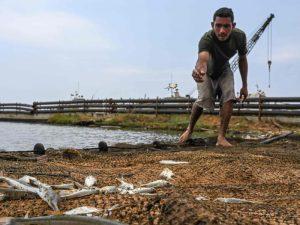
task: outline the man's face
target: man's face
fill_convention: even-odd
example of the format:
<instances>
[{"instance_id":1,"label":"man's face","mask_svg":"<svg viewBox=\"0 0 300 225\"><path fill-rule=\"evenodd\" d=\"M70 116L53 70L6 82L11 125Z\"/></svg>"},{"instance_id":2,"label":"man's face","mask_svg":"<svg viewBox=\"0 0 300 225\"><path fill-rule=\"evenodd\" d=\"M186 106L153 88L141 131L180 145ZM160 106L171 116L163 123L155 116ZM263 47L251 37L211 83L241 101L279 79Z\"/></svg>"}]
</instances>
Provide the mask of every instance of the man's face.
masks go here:
<instances>
[{"instance_id":1,"label":"man's face","mask_svg":"<svg viewBox=\"0 0 300 225\"><path fill-rule=\"evenodd\" d=\"M213 22L212 23L212 27L215 34L219 41L224 41L228 39L230 35L232 30L235 26L235 23L232 23L231 18L229 17L216 17L215 21Z\"/></svg>"}]
</instances>

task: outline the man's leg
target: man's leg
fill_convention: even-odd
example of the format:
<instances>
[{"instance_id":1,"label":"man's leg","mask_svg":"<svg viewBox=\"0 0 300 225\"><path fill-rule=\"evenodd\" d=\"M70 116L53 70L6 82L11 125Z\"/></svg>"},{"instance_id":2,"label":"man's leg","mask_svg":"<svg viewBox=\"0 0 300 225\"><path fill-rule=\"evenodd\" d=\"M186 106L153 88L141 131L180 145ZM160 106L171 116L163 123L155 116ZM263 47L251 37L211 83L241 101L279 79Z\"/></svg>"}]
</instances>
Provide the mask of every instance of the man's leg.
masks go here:
<instances>
[{"instance_id":1,"label":"man's leg","mask_svg":"<svg viewBox=\"0 0 300 225\"><path fill-rule=\"evenodd\" d=\"M232 72L230 68L228 67L223 73L222 75L218 81L219 86L222 92L221 101L223 104L222 108L220 110L220 126L218 135L218 139L216 145L227 147L233 146L226 140L225 136L231 117L233 109L233 105L235 100L234 81L233 73Z\"/></svg>"},{"instance_id":2,"label":"man's leg","mask_svg":"<svg viewBox=\"0 0 300 225\"><path fill-rule=\"evenodd\" d=\"M183 143L188 140L191 136L194 129L194 127L196 123L201 115L203 111L203 107L202 109L197 103L194 103L192 107L191 115L190 117L190 121L188 126L185 132L181 135L179 139L179 143Z\"/></svg>"},{"instance_id":3,"label":"man's leg","mask_svg":"<svg viewBox=\"0 0 300 225\"><path fill-rule=\"evenodd\" d=\"M229 147L232 146L226 139L225 137L231 117L233 109L233 102L234 101L230 100L226 102L225 102L221 109L220 114L220 121L221 119L220 126L217 141L216 145L219 146Z\"/></svg>"}]
</instances>

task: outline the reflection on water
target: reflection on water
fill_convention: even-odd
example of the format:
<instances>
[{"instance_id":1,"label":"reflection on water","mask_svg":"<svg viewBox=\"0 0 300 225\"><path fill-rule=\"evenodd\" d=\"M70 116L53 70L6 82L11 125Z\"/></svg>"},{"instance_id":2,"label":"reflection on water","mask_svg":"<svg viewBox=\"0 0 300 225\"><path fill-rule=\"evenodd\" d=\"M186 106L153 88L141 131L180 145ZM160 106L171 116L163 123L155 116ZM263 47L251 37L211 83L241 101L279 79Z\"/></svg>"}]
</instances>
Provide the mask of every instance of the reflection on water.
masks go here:
<instances>
[{"instance_id":1,"label":"reflection on water","mask_svg":"<svg viewBox=\"0 0 300 225\"><path fill-rule=\"evenodd\" d=\"M153 132L131 131L103 129L103 128L76 127L72 126L61 126L42 124L14 123L15 122L0 122L0 149L3 150L11 151L32 150L34 145L37 143L43 143L46 148L56 148L71 147L75 148L96 147L100 141L104 141L111 145L118 143L127 143L131 144L144 143L146 144L151 143L155 140L162 141L175 141L178 137L174 135Z\"/></svg>"}]
</instances>

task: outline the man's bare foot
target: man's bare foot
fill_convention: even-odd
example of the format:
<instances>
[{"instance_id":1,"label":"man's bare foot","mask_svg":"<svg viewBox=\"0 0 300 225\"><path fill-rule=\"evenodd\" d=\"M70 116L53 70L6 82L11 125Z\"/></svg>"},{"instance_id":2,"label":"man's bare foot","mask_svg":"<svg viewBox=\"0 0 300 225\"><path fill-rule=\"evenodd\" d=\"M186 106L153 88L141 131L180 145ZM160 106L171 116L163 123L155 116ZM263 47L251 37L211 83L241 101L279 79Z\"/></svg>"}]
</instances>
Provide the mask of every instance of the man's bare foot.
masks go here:
<instances>
[{"instance_id":1,"label":"man's bare foot","mask_svg":"<svg viewBox=\"0 0 300 225\"><path fill-rule=\"evenodd\" d=\"M232 144L231 144L227 141L225 137L218 137L217 141L216 146L227 147L232 147Z\"/></svg>"},{"instance_id":2,"label":"man's bare foot","mask_svg":"<svg viewBox=\"0 0 300 225\"><path fill-rule=\"evenodd\" d=\"M192 133L188 128L180 137L179 140L179 144L183 144L185 142L191 137Z\"/></svg>"}]
</instances>

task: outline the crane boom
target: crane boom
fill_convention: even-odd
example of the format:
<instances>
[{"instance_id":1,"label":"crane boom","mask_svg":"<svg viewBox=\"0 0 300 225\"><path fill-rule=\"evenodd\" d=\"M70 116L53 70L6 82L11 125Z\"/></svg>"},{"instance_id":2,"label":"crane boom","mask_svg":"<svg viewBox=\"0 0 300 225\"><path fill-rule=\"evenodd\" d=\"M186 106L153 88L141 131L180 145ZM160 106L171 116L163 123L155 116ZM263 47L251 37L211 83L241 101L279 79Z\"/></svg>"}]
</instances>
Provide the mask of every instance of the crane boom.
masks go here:
<instances>
[{"instance_id":1,"label":"crane boom","mask_svg":"<svg viewBox=\"0 0 300 225\"><path fill-rule=\"evenodd\" d=\"M267 27L271 22L274 17L274 14L270 14L270 15L264 23L256 32L248 42L247 45L247 50L248 48L247 55L251 52L251 51L256 43ZM238 66L239 57L237 53L230 64L232 71L235 72L237 70Z\"/></svg>"}]
</instances>

